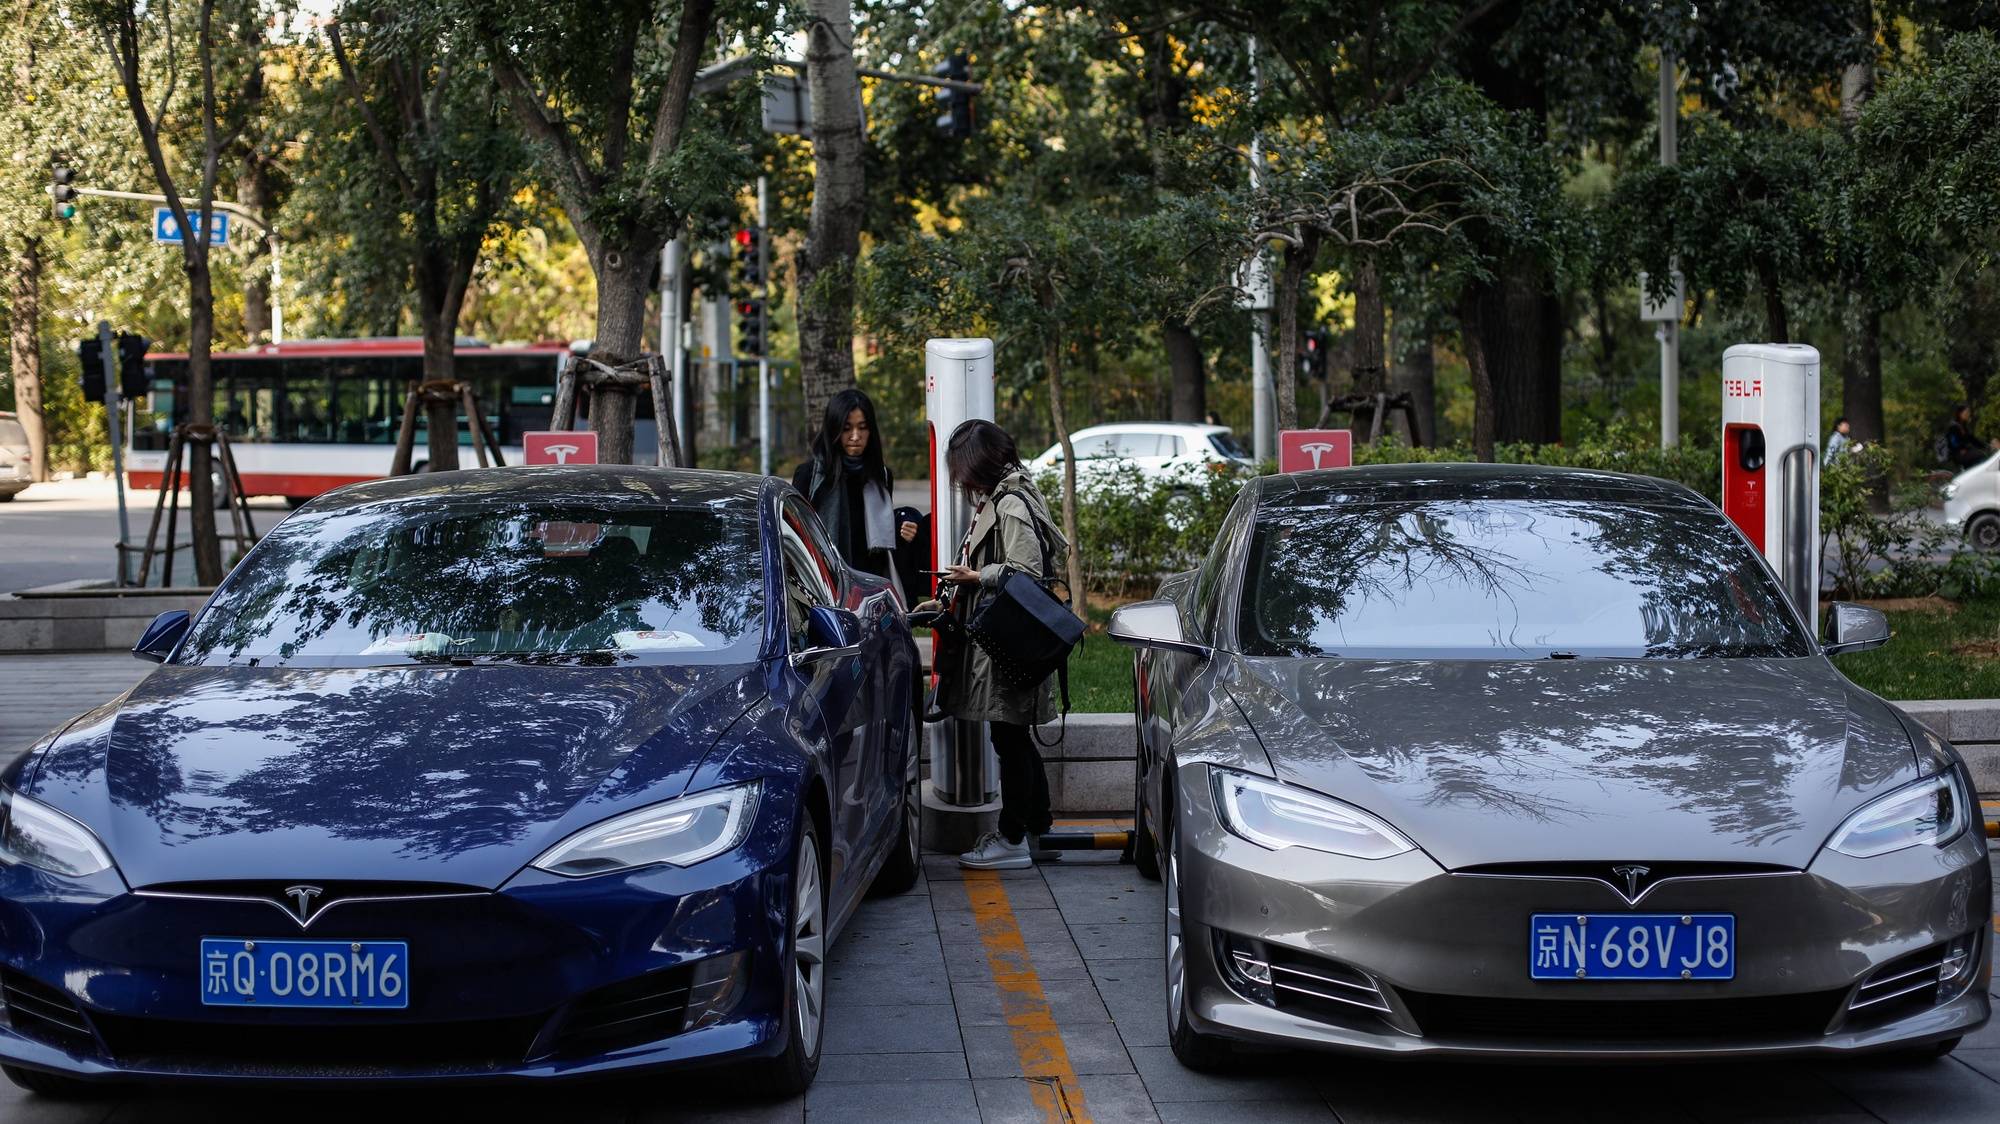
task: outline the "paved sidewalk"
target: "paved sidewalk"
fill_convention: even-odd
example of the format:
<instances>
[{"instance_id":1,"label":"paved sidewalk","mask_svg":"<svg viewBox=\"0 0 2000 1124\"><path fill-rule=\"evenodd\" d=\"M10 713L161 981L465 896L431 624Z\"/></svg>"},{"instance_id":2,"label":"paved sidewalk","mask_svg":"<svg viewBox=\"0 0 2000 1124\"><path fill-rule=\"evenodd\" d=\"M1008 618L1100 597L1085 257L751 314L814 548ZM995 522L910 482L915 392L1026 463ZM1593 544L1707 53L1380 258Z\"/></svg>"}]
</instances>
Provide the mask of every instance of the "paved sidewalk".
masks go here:
<instances>
[{"instance_id":1,"label":"paved sidewalk","mask_svg":"<svg viewBox=\"0 0 2000 1124\"><path fill-rule=\"evenodd\" d=\"M0 654L0 757L26 748L45 734L86 711L125 692L157 666L125 652Z\"/></svg>"}]
</instances>

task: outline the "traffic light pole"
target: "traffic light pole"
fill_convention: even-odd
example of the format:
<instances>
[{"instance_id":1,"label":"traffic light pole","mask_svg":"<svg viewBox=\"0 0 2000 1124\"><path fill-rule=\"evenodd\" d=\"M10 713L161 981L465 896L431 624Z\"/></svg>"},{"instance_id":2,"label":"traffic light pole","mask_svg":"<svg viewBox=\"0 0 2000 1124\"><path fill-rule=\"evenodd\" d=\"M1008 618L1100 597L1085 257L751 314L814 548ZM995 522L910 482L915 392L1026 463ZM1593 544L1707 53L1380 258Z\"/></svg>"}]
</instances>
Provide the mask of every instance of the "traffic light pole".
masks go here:
<instances>
[{"instance_id":1,"label":"traffic light pole","mask_svg":"<svg viewBox=\"0 0 2000 1124\"><path fill-rule=\"evenodd\" d=\"M770 290L768 262L768 191L767 176L760 175L757 180L756 220L759 235L756 241L760 287L757 315L759 328L758 368L759 444L759 472L768 476L772 472L771 451L773 425L770 380L768 313Z\"/></svg>"},{"instance_id":2,"label":"traffic light pole","mask_svg":"<svg viewBox=\"0 0 2000 1124\"><path fill-rule=\"evenodd\" d=\"M123 426L122 400L120 390L119 349L108 321L99 321L98 336L105 382L105 407L111 447L118 508L119 535L117 553L117 586L127 586L129 572L126 559L126 548L130 539L125 486L122 464Z\"/></svg>"},{"instance_id":3,"label":"traffic light pole","mask_svg":"<svg viewBox=\"0 0 2000 1124\"><path fill-rule=\"evenodd\" d=\"M272 318L272 343L284 343L281 295L281 244L273 228L260 217L248 209L229 201L211 200L211 209L234 215L255 227L264 237L272 256L270 298ZM73 192L78 195L161 204L171 204L165 195L152 193L131 192L85 187L72 187Z\"/></svg>"}]
</instances>

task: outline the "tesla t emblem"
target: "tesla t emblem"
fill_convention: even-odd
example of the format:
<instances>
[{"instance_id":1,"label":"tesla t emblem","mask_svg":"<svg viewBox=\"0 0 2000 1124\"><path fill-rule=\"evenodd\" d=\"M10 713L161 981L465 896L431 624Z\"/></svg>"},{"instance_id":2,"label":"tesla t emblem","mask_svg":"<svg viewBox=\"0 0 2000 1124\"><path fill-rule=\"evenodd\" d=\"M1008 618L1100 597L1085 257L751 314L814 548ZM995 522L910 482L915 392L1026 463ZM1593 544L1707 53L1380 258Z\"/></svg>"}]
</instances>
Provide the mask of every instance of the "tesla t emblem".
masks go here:
<instances>
[{"instance_id":1,"label":"tesla t emblem","mask_svg":"<svg viewBox=\"0 0 2000 1124\"><path fill-rule=\"evenodd\" d=\"M1642 865L1620 865L1612 868L1612 873L1625 883L1625 896L1629 902L1636 902L1639 892L1639 888L1646 875L1650 873L1650 868Z\"/></svg>"},{"instance_id":2,"label":"tesla t emblem","mask_svg":"<svg viewBox=\"0 0 2000 1124\"><path fill-rule=\"evenodd\" d=\"M282 892L296 903L295 913L302 926L310 920L313 912L312 905L313 900L325 893L321 887L309 885L296 885L287 888Z\"/></svg>"},{"instance_id":3,"label":"tesla t emblem","mask_svg":"<svg viewBox=\"0 0 2000 1124\"><path fill-rule=\"evenodd\" d=\"M576 445L562 444L545 445L546 452L555 457L558 465L568 463L567 458L580 451L580 447Z\"/></svg>"},{"instance_id":4,"label":"tesla t emblem","mask_svg":"<svg viewBox=\"0 0 2000 1124\"><path fill-rule=\"evenodd\" d=\"M1300 445L1300 451L1311 456L1313 468L1317 469L1321 467L1323 457L1337 447L1331 443L1321 442Z\"/></svg>"}]
</instances>

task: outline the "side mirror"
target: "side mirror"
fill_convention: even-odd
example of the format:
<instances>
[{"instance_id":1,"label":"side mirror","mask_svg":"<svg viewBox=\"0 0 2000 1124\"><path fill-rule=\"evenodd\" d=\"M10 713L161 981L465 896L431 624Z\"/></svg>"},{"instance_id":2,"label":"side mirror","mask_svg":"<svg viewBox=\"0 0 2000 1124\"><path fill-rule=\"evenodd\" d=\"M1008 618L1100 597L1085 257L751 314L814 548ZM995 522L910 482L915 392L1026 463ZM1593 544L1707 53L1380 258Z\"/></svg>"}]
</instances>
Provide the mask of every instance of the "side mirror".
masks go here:
<instances>
[{"instance_id":1,"label":"side mirror","mask_svg":"<svg viewBox=\"0 0 2000 1124\"><path fill-rule=\"evenodd\" d=\"M1125 605L1112 613L1107 633L1114 641L1136 647L1173 651L1205 658L1212 654L1210 648L1185 638L1182 632L1178 605L1170 600L1152 600Z\"/></svg>"},{"instance_id":2,"label":"side mirror","mask_svg":"<svg viewBox=\"0 0 2000 1124\"><path fill-rule=\"evenodd\" d=\"M172 610L160 614L149 624L131 651L135 657L154 662L164 662L173 652L188 631L192 616L185 610Z\"/></svg>"},{"instance_id":3,"label":"side mirror","mask_svg":"<svg viewBox=\"0 0 2000 1124\"><path fill-rule=\"evenodd\" d=\"M1836 602L1831 605L1825 628L1826 636L1823 650L1829 655L1865 651L1883 646L1891 639L1892 633L1887 617L1880 610L1852 603Z\"/></svg>"},{"instance_id":4,"label":"side mirror","mask_svg":"<svg viewBox=\"0 0 2000 1124\"><path fill-rule=\"evenodd\" d=\"M808 648L791 654L790 659L794 667L823 659L858 654L861 629L859 618L848 609L814 605L809 612L806 631Z\"/></svg>"}]
</instances>

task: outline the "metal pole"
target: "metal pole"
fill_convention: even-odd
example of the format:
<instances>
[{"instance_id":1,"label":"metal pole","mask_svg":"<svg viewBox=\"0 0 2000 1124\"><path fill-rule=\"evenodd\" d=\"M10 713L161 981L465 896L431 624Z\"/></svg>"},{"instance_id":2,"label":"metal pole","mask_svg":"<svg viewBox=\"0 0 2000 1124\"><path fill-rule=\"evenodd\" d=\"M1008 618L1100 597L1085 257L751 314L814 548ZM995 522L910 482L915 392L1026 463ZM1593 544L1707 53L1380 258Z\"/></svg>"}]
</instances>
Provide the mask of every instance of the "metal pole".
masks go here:
<instances>
[{"instance_id":1,"label":"metal pole","mask_svg":"<svg viewBox=\"0 0 2000 1124\"><path fill-rule=\"evenodd\" d=\"M1271 317L1268 307L1253 311L1252 370L1253 420L1253 456L1259 464L1276 459L1275 406L1268 344L1271 334ZM1260 187L1263 179L1263 151L1260 133L1253 132L1250 144L1250 184L1253 192ZM1251 81L1251 99L1254 107L1260 88L1261 76L1255 36L1248 41Z\"/></svg>"},{"instance_id":2,"label":"metal pole","mask_svg":"<svg viewBox=\"0 0 2000 1124\"><path fill-rule=\"evenodd\" d=\"M685 435L688 431L687 393L681 322L681 287L684 281L681 259L683 244L679 237L668 241L663 252L661 296L661 351L668 359L672 413L678 434ZM682 435L676 463L685 463L687 459L687 438Z\"/></svg>"},{"instance_id":3,"label":"metal pole","mask_svg":"<svg viewBox=\"0 0 2000 1124\"><path fill-rule=\"evenodd\" d=\"M271 315L271 343L280 344L284 342L284 327L281 292L282 284L281 255L281 243L274 233L267 238L271 256L270 293Z\"/></svg>"},{"instance_id":4,"label":"metal pole","mask_svg":"<svg viewBox=\"0 0 2000 1124\"><path fill-rule=\"evenodd\" d=\"M759 272L762 279L758 305L760 352L758 358L759 454L759 472L768 476L772 469L771 451L773 422L771 397L768 328L768 303L770 295L768 260L768 196L767 177L760 175L757 180L757 240Z\"/></svg>"},{"instance_id":5,"label":"metal pole","mask_svg":"<svg viewBox=\"0 0 2000 1124\"><path fill-rule=\"evenodd\" d=\"M123 426L121 422L119 371L119 358L116 341L108 321L99 321L98 330L105 387L105 408L111 446L118 510L119 535L117 554L117 584L122 587L128 583L127 546L130 537L122 461Z\"/></svg>"},{"instance_id":6,"label":"metal pole","mask_svg":"<svg viewBox=\"0 0 2000 1124\"><path fill-rule=\"evenodd\" d=\"M1679 444L1679 403L1680 381L1678 347L1679 325L1679 309L1675 308L1673 318L1663 321L1657 331L1661 347L1660 436L1662 448L1673 448ZM1676 58L1671 47L1662 47L1660 60L1659 115L1660 162L1664 168L1677 164L1677 130L1678 112ZM1678 263L1670 275L1675 295L1680 294Z\"/></svg>"}]
</instances>

